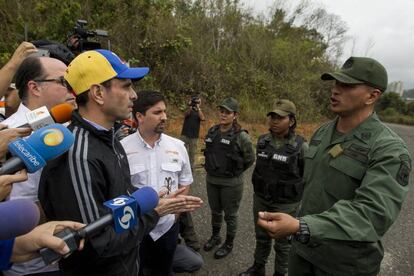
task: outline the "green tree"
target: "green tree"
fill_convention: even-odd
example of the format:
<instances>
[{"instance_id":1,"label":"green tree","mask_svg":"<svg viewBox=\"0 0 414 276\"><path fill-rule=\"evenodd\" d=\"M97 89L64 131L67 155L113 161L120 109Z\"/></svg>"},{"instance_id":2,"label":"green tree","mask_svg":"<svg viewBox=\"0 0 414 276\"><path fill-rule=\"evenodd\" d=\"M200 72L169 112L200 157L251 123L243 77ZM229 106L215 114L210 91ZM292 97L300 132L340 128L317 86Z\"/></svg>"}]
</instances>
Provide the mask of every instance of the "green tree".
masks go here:
<instances>
[{"instance_id":1,"label":"green tree","mask_svg":"<svg viewBox=\"0 0 414 276\"><path fill-rule=\"evenodd\" d=\"M401 114L405 114L406 112L406 105L405 103L397 93L390 92L383 95L382 95L378 103L377 102L376 110L380 112L385 110L389 108L393 108L396 111Z\"/></svg>"}]
</instances>

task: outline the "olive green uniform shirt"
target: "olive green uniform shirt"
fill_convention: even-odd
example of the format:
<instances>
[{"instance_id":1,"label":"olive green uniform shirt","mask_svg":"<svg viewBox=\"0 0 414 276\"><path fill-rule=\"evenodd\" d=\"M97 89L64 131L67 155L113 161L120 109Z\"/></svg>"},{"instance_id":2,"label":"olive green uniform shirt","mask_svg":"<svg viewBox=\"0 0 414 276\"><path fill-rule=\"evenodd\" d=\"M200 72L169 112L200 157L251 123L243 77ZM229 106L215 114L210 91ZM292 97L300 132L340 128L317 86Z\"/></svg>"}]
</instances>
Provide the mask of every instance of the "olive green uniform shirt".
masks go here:
<instances>
[{"instance_id":1,"label":"olive green uniform shirt","mask_svg":"<svg viewBox=\"0 0 414 276\"><path fill-rule=\"evenodd\" d=\"M335 135L335 140L331 141L336 127L337 120L327 123L317 130L309 144L309 148L305 154L305 167L304 178L306 182L302 204L299 214L308 225L311 236L310 241L304 245L294 240L292 250L319 268L335 275L376 275L379 271L384 251L381 242L382 237L397 218L404 199L408 192L409 174L411 170L411 158L405 144L402 139L380 121L375 113L350 132L343 135Z\"/></svg>"}]
</instances>

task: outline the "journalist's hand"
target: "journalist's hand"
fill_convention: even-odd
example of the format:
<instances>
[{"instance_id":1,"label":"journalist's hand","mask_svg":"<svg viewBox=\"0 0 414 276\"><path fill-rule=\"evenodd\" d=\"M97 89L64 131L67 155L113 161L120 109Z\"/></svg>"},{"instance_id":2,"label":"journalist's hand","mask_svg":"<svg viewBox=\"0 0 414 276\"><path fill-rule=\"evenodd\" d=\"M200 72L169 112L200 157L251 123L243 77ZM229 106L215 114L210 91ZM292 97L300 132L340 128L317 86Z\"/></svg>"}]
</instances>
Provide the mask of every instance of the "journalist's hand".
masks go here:
<instances>
[{"instance_id":1,"label":"journalist's hand","mask_svg":"<svg viewBox=\"0 0 414 276\"><path fill-rule=\"evenodd\" d=\"M0 178L0 201L1 201L8 197L12 189L13 182L14 183L21 182L27 180L28 176L26 170L21 170L21 171L13 175L1 175Z\"/></svg>"},{"instance_id":2,"label":"journalist's hand","mask_svg":"<svg viewBox=\"0 0 414 276\"><path fill-rule=\"evenodd\" d=\"M26 58L31 54L37 52L37 50L35 46L31 43L25 41L21 43L15 51L9 62L10 63L14 66L19 67L20 65L23 61Z\"/></svg>"},{"instance_id":3,"label":"journalist's hand","mask_svg":"<svg viewBox=\"0 0 414 276\"><path fill-rule=\"evenodd\" d=\"M39 256L38 251L42 248L49 248L53 250L62 255L68 254L69 249L65 242L61 239L52 235L61 231L65 228L70 228L76 230L81 228L85 226L84 224L76 222L70 221L51 221L40 225L35 228L30 232L24 235L20 236L15 239L11 261L14 262L23 262L28 260L33 259ZM80 245L79 250L83 249L83 240Z\"/></svg>"},{"instance_id":4,"label":"journalist's hand","mask_svg":"<svg viewBox=\"0 0 414 276\"><path fill-rule=\"evenodd\" d=\"M24 137L30 135L30 134L32 130L29 128L6 128L6 126L0 124L0 158L3 158L8 150L8 144L12 141L19 137Z\"/></svg>"}]
</instances>

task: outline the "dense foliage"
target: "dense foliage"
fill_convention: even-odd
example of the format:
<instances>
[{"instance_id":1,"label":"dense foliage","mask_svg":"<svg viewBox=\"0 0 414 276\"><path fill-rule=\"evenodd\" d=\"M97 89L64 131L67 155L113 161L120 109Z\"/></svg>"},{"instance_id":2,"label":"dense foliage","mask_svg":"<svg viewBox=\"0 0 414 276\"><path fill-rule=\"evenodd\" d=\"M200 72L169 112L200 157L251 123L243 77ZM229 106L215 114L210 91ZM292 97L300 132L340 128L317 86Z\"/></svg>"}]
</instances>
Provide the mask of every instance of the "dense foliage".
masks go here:
<instances>
[{"instance_id":1,"label":"dense foliage","mask_svg":"<svg viewBox=\"0 0 414 276\"><path fill-rule=\"evenodd\" d=\"M398 93L388 92L381 96L380 100L376 106L376 110L380 116L382 120L387 122L403 124L414 125L414 102L404 102Z\"/></svg>"},{"instance_id":2,"label":"dense foliage","mask_svg":"<svg viewBox=\"0 0 414 276\"><path fill-rule=\"evenodd\" d=\"M139 88L154 88L164 91L172 103L180 104L184 102L182 97L199 92L212 105L222 98L231 95L241 102L244 119L255 121L263 116L276 97L289 98L297 104L302 119L315 120L327 110L329 85L319 80L322 71L331 70L340 54L346 28L340 19L320 8L313 8L304 2L293 8L283 7L282 1L276 3L267 16L256 16L236 0L49 0L0 0L0 62L4 64L17 46L23 40L26 28L29 40L48 39L65 43L78 18L89 21L88 29L105 29L109 31L111 49L134 65L149 66L152 70L149 78L139 84Z\"/></svg>"}]
</instances>

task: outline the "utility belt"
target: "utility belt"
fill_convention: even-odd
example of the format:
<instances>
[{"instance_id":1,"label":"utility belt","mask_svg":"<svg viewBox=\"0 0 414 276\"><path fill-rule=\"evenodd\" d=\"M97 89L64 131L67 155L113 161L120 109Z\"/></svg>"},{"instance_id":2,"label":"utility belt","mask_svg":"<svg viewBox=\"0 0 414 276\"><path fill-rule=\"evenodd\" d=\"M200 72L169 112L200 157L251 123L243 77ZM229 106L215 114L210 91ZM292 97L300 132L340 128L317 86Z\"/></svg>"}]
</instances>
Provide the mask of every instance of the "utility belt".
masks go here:
<instances>
[{"instance_id":1,"label":"utility belt","mask_svg":"<svg viewBox=\"0 0 414 276\"><path fill-rule=\"evenodd\" d=\"M270 184L264 182L262 178L256 174L253 174L253 183L254 191L256 195L274 203L292 203L299 202L302 198L304 186L304 179L285 180L277 179L274 183Z\"/></svg>"}]
</instances>

